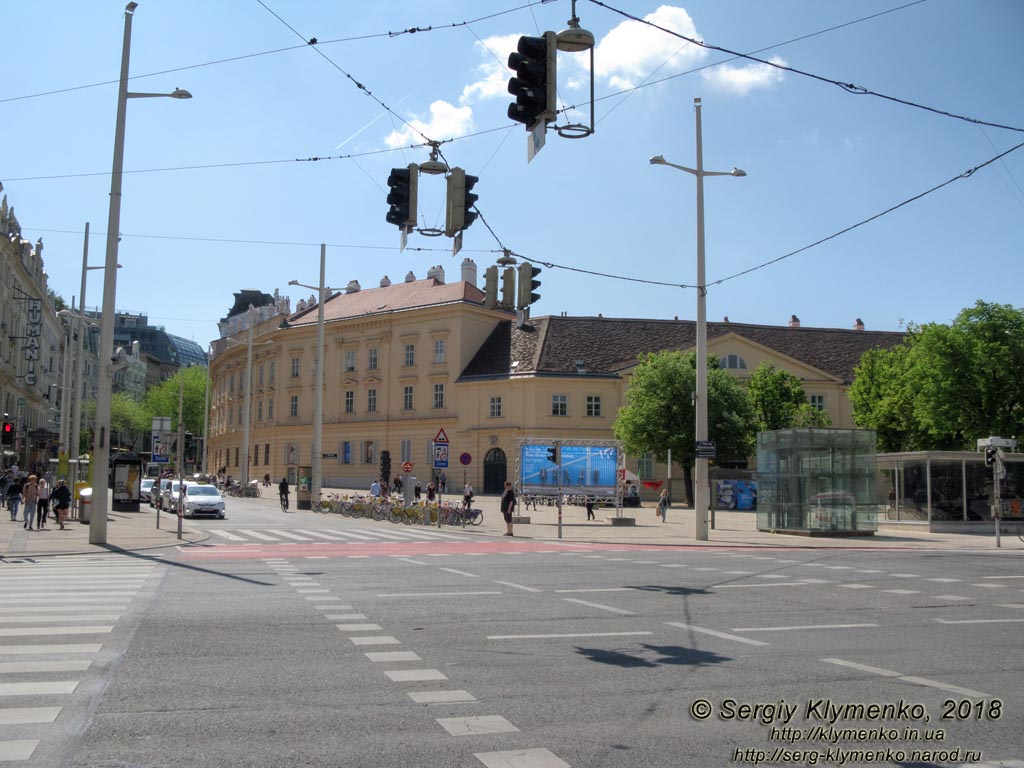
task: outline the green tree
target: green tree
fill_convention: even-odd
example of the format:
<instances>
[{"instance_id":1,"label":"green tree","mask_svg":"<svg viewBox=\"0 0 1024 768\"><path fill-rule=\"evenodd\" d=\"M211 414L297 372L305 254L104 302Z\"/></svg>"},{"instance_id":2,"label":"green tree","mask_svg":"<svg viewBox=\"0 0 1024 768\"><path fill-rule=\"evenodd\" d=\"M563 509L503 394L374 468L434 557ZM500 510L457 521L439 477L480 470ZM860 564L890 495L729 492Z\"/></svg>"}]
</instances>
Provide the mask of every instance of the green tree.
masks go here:
<instances>
[{"instance_id":1,"label":"green tree","mask_svg":"<svg viewBox=\"0 0 1024 768\"><path fill-rule=\"evenodd\" d=\"M201 366L190 366L178 370L174 375L148 390L143 400L143 407L148 423L156 416L172 417L172 430L178 431L179 395L183 395L183 419L185 431L198 435L202 434L206 399L207 369Z\"/></svg>"},{"instance_id":2,"label":"green tree","mask_svg":"<svg viewBox=\"0 0 1024 768\"><path fill-rule=\"evenodd\" d=\"M778 369L770 361L763 361L751 375L748 381L747 388L754 414L757 431L784 429L794 426L795 417L801 406L807 404L807 398L800 380L790 372Z\"/></svg>"},{"instance_id":3,"label":"green tree","mask_svg":"<svg viewBox=\"0 0 1024 768\"><path fill-rule=\"evenodd\" d=\"M663 463L667 460L667 451L671 449L673 461L683 466L688 500L692 500L692 470L695 458L695 413L693 401L696 385L696 356L692 353L660 352L644 355L632 375L627 396L627 405L619 410L613 429L628 454L635 455L651 452L656 461ZM709 436L716 444L719 458L747 458L753 446L753 415L746 392L736 378L727 371L719 369L717 357L708 356L708 414Z\"/></svg>"},{"instance_id":4,"label":"green tree","mask_svg":"<svg viewBox=\"0 0 1024 768\"><path fill-rule=\"evenodd\" d=\"M134 451L142 451L144 435L150 430L150 422L142 405L126 394L116 393L111 396L111 446L122 448Z\"/></svg>"}]
</instances>

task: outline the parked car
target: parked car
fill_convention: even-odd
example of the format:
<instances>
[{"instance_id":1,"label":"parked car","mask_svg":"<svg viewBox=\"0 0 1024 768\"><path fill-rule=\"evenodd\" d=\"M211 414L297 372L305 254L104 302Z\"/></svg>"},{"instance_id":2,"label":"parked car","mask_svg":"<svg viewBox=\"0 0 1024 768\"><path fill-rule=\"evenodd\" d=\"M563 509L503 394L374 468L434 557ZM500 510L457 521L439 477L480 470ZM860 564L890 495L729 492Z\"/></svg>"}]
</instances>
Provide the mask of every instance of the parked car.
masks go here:
<instances>
[{"instance_id":1,"label":"parked car","mask_svg":"<svg viewBox=\"0 0 1024 768\"><path fill-rule=\"evenodd\" d=\"M170 478L164 478L159 481L159 486L155 485L151 492L150 505L157 509L164 509L164 495L168 490L172 481Z\"/></svg>"},{"instance_id":2,"label":"parked car","mask_svg":"<svg viewBox=\"0 0 1024 768\"><path fill-rule=\"evenodd\" d=\"M152 498L152 491L153 487L157 481L155 478L144 478L141 482L139 497L140 503L144 501L151 504Z\"/></svg>"},{"instance_id":3,"label":"parked car","mask_svg":"<svg viewBox=\"0 0 1024 768\"><path fill-rule=\"evenodd\" d=\"M187 484L185 489L184 516L193 517L200 515L212 515L221 519L225 519L225 504L224 499L219 490L213 484Z\"/></svg>"},{"instance_id":4,"label":"parked car","mask_svg":"<svg viewBox=\"0 0 1024 768\"><path fill-rule=\"evenodd\" d=\"M175 479L171 479L164 481L166 485L162 485L161 498L162 496L161 509L168 511L175 512L177 508L179 492L181 484L179 480Z\"/></svg>"}]
</instances>

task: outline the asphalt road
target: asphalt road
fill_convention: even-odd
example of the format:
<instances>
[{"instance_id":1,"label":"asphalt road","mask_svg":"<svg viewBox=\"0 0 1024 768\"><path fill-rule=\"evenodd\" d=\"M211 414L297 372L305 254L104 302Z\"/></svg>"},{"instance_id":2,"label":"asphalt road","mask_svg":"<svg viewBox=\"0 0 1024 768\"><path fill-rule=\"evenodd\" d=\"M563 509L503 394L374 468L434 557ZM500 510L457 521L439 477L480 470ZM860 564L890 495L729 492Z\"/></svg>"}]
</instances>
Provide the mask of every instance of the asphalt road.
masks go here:
<instances>
[{"instance_id":1,"label":"asphalt road","mask_svg":"<svg viewBox=\"0 0 1024 768\"><path fill-rule=\"evenodd\" d=\"M166 552L49 558L0 566L0 758L24 766L481 766L511 768L873 764L911 766L976 764L1023 766L1024 564L1015 553L707 549L542 542L299 513L292 516L256 504L233 507L227 520L198 523L212 533L207 546Z\"/></svg>"}]
</instances>

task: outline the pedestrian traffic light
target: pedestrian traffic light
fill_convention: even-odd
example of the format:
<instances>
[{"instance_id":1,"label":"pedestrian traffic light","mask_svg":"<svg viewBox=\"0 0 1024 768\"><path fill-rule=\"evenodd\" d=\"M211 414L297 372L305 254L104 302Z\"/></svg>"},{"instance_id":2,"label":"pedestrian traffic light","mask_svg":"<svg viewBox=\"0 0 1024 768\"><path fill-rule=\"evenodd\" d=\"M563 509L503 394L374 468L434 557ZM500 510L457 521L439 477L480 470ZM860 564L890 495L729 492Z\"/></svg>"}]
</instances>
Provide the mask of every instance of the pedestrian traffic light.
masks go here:
<instances>
[{"instance_id":1,"label":"pedestrian traffic light","mask_svg":"<svg viewBox=\"0 0 1024 768\"><path fill-rule=\"evenodd\" d=\"M516 272L515 268L510 266L503 270L501 276L502 282L500 307L507 310L512 310L515 306Z\"/></svg>"},{"instance_id":2,"label":"pedestrian traffic light","mask_svg":"<svg viewBox=\"0 0 1024 768\"><path fill-rule=\"evenodd\" d=\"M524 262L518 266L518 298L517 309L524 309L539 300L540 294L534 292L541 284L539 280L533 279L541 272L540 268L534 266L528 262Z\"/></svg>"},{"instance_id":3,"label":"pedestrian traffic light","mask_svg":"<svg viewBox=\"0 0 1024 768\"><path fill-rule=\"evenodd\" d=\"M555 465L559 465L559 446L555 445L547 448L547 460Z\"/></svg>"},{"instance_id":4,"label":"pedestrian traffic light","mask_svg":"<svg viewBox=\"0 0 1024 768\"><path fill-rule=\"evenodd\" d=\"M417 210L418 165L414 163L405 168L392 168L387 182L390 189L387 199L390 208L386 218L387 222L411 231L416 226Z\"/></svg>"},{"instance_id":5,"label":"pedestrian traffic light","mask_svg":"<svg viewBox=\"0 0 1024 768\"><path fill-rule=\"evenodd\" d=\"M498 303L497 295L498 285L498 268L495 264L486 269L485 276L484 305L492 309L496 307Z\"/></svg>"},{"instance_id":6,"label":"pedestrian traffic light","mask_svg":"<svg viewBox=\"0 0 1024 768\"><path fill-rule=\"evenodd\" d=\"M5 446L12 446L14 443L14 426L12 422L4 421L0 430L0 437L2 437L1 443Z\"/></svg>"},{"instance_id":7,"label":"pedestrian traffic light","mask_svg":"<svg viewBox=\"0 0 1024 768\"><path fill-rule=\"evenodd\" d=\"M459 232L471 226L479 215L472 210L479 196L470 192L479 179L475 176L467 175L462 168L455 167L451 169L447 179L446 214L445 236L453 237Z\"/></svg>"},{"instance_id":8,"label":"pedestrian traffic light","mask_svg":"<svg viewBox=\"0 0 1024 768\"><path fill-rule=\"evenodd\" d=\"M508 67L517 73L508 81L508 92L517 98L508 108L508 118L525 124L527 130L532 130L540 121L551 122L556 118L556 95L557 35L549 30L540 37L521 36L518 41L517 51L509 54Z\"/></svg>"},{"instance_id":9,"label":"pedestrian traffic light","mask_svg":"<svg viewBox=\"0 0 1024 768\"><path fill-rule=\"evenodd\" d=\"M985 448L985 466L991 467L995 465L997 460L997 448L993 446L989 446Z\"/></svg>"}]
</instances>

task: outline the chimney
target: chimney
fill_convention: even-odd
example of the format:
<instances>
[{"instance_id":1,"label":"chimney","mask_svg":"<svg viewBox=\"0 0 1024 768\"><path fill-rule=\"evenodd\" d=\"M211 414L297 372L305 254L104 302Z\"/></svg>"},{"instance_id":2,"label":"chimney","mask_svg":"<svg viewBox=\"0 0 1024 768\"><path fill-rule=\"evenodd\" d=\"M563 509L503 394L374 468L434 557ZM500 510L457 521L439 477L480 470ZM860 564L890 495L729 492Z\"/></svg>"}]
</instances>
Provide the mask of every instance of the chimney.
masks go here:
<instances>
[{"instance_id":1,"label":"chimney","mask_svg":"<svg viewBox=\"0 0 1024 768\"><path fill-rule=\"evenodd\" d=\"M437 282L441 284L445 284L445 272L442 264L435 267L435 272L434 276Z\"/></svg>"},{"instance_id":2,"label":"chimney","mask_svg":"<svg viewBox=\"0 0 1024 768\"><path fill-rule=\"evenodd\" d=\"M357 280L350 280L346 287L346 294L350 294L358 292L361 290L361 286Z\"/></svg>"},{"instance_id":3,"label":"chimney","mask_svg":"<svg viewBox=\"0 0 1024 768\"><path fill-rule=\"evenodd\" d=\"M296 310L299 312L306 310L306 303L303 299L299 299L296 305Z\"/></svg>"},{"instance_id":4,"label":"chimney","mask_svg":"<svg viewBox=\"0 0 1024 768\"><path fill-rule=\"evenodd\" d=\"M476 287L477 283L477 266L473 260L467 257L463 261L461 265L461 280Z\"/></svg>"},{"instance_id":5,"label":"chimney","mask_svg":"<svg viewBox=\"0 0 1024 768\"><path fill-rule=\"evenodd\" d=\"M387 287L391 285L391 281L387 275L386 275L381 278L379 286L383 288Z\"/></svg>"},{"instance_id":6,"label":"chimney","mask_svg":"<svg viewBox=\"0 0 1024 768\"><path fill-rule=\"evenodd\" d=\"M800 328L800 320L794 313L790 319L788 325L791 328Z\"/></svg>"},{"instance_id":7,"label":"chimney","mask_svg":"<svg viewBox=\"0 0 1024 768\"><path fill-rule=\"evenodd\" d=\"M854 330L859 331L865 331L865 326L861 318L857 318L853 327Z\"/></svg>"},{"instance_id":8,"label":"chimney","mask_svg":"<svg viewBox=\"0 0 1024 768\"><path fill-rule=\"evenodd\" d=\"M723 321L725 323L730 323L729 318L728 316L724 316Z\"/></svg>"},{"instance_id":9,"label":"chimney","mask_svg":"<svg viewBox=\"0 0 1024 768\"><path fill-rule=\"evenodd\" d=\"M405 283L410 283L416 280L414 273L410 270L405 277L404 280Z\"/></svg>"},{"instance_id":10,"label":"chimney","mask_svg":"<svg viewBox=\"0 0 1024 768\"><path fill-rule=\"evenodd\" d=\"M317 296L314 294L310 294L309 298L307 301L307 306L315 306L317 303Z\"/></svg>"}]
</instances>

